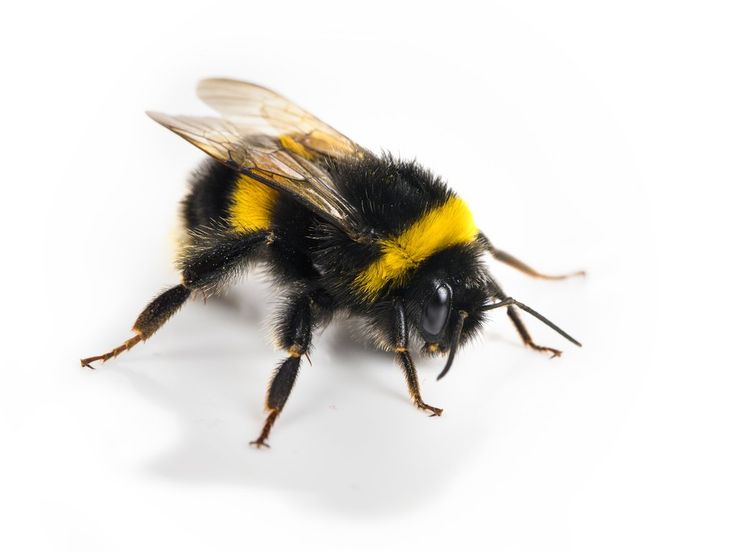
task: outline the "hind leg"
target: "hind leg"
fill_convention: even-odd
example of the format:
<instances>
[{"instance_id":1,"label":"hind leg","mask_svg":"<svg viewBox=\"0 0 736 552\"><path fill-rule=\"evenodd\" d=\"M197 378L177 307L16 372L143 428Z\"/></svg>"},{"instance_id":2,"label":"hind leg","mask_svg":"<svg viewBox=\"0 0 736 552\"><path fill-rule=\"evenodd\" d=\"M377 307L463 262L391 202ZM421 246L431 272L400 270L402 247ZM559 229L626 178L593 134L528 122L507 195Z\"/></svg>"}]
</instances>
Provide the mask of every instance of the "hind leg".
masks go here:
<instances>
[{"instance_id":1,"label":"hind leg","mask_svg":"<svg viewBox=\"0 0 736 552\"><path fill-rule=\"evenodd\" d=\"M150 337L181 307L191 294L191 290L183 285L178 285L162 293L149 304L138 317L132 329L136 335L126 341L121 345L104 354L85 358L80 361L83 367L95 368L90 363L97 361L104 362L118 355Z\"/></svg>"},{"instance_id":2,"label":"hind leg","mask_svg":"<svg viewBox=\"0 0 736 552\"><path fill-rule=\"evenodd\" d=\"M130 349L139 343L148 339L176 313L191 295L192 291L200 291L206 295L214 292L223 286L249 262L258 248L267 241L268 233L264 231L248 234L241 234L214 227L198 229L197 234L193 234L191 242L184 250L179 262L183 283L173 287L156 297L141 313L132 328L135 335L107 353L85 358L80 361L83 367L93 368L92 363L96 361L104 362Z\"/></svg>"}]
</instances>

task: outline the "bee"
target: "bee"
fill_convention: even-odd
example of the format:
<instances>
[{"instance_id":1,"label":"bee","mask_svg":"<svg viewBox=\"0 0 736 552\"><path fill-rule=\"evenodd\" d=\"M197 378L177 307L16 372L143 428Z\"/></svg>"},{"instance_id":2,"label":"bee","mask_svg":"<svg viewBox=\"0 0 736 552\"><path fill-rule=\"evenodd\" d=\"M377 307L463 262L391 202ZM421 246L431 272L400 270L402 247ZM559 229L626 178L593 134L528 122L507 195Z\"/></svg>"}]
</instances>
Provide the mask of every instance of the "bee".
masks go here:
<instances>
[{"instance_id":1,"label":"bee","mask_svg":"<svg viewBox=\"0 0 736 552\"><path fill-rule=\"evenodd\" d=\"M252 445L263 447L293 388L303 356L309 358L315 330L328 324L336 313L361 318L377 346L393 353L406 379L411 399L417 408L439 417L443 410L423 401L410 347L428 355L448 356L438 379L447 375L459 348L479 331L489 311L504 307L525 345L556 358L562 351L534 343L519 314L520 310L532 315L574 344L581 344L539 313L505 293L483 263L485 253L533 277L554 280L583 274L545 275L494 246L476 224L469 206L438 177L413 161L404 161L387 154L375 155L277 93L252 83L226 79L205 79L198 84L197 93L219 116L172 116L150 111L148 116L210 155L195 177L180 210L187 233L176 259L182 282L159 294L146 306L133 325L134 335L107 353L82 359L82 366L92 368L93 362L110 360L153 336L195 292L205 297L220 293L254 264L264 265L285 298L275 320L276 341L287 355L274 372L267 391L265 423Z\"/></svg>"}]
</instances>

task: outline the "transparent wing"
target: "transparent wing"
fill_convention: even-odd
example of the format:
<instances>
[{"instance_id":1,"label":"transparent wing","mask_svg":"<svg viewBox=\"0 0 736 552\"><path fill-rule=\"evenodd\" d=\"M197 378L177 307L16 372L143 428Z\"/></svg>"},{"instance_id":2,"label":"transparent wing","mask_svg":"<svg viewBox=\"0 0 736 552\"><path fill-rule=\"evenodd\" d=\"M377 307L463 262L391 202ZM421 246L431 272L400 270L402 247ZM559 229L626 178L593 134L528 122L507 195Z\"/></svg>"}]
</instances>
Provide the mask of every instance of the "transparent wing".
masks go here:
<instances>
[{"instance_id":1,"label":"transparent wing","mask_svg":"<svg viewBox=\"0 0 736 552\"><path fill-rule=\"evenodd\" d=\"M293 144L276 137L263 134L250 134L250 126L243 127L235 121L213 117L172 116L154 112L147 112L151 118L196 146L214 158L280 191L287 193L312 211L340 228L355 239L360 239L360 231L356 223L357 218L354 209L340 194L329 175L317 165L295 151Z\"/></svg>"},{"instance_id":2,"label":"transparent wing","mask_svg":"<svg viewBox=\"0 0 736 552\"><path fill-rule=\"evenodd\" d=\"M334 157L363 156L366 152L359 146L327 124L282 96L271 90L251 83L228 79L217 78L202 80L198 85L197 94L207 104L221 114L224 118L237 124L246 132L253 134L264 134L273 136L288 135L296 142L317 153Z\"/></svg>"}]
</instances>

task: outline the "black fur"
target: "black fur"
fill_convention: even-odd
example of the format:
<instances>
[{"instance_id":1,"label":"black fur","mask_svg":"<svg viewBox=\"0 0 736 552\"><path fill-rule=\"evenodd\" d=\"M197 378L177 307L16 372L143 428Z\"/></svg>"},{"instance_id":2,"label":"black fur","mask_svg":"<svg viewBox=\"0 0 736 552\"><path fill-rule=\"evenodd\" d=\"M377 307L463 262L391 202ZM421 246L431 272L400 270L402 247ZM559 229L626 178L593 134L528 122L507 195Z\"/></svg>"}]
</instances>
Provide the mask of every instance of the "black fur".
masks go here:
<instances>
[{"instance_id":1,"label":"black fur","mask_svg":"<svg viewBox=\"0 0 736 552\"><path fill-rule=\"evenodd\" d=\"M320 275L313 262L313 253L317 244L314 227L318 224L318 219L295 200L282 196L276 204L272 213L275 239L271 247L270 266L272 274L282 283L288 285L296 281L317 281Z\"/></svg>"},{"instance_id":2,"label":"black fur","mask_svg":"<svg viewBox=\"0 0 736 552\"><path fill-rule=\"evenodd\" d=\"M182 214L186 227L191 230L201 226L206 226L222 220L227 217L227 212L230 206L232 196L238 176L237 172L214 160L207 158L193 175L190 192L182 202Z\"/></svg>"},{"instance_id":3,"label":"black fur","mask_svg":"<svg viewBox=\"0 0 736 552\"><path fill-rule=\"evenodd\" d=\"M341 194L352 206L356 207L361 218L359 225L380 236L398 234L409 226L428 211L445 203L451 194L446 185L437 177L416 163L398 160L388 154L381 157L369 156L362 159L345 162L333 161L328 164L327 168L336 183Z\"/></svg>"},{"instance_id":4,"label":"black fur","mask_svg":"<svg viewBox=\"0 0 736 552\"><path fill-rule=\"evenodd\" d=\"M407 312L412 328L416 330L415 336L418 337L423 304L441 281L449 284L453 291L451 316L445 330L455 326L460 309L468 314L464 324L460 342L462 344L477 333L484 319L484 312L480 309L489 299L488 287L492 280L483 267L481 260L483 252L476 243L451 247L438 252L426 260L415 273L411 283L403 292L408 307ZM447 330L438 342L443 350L449 346L449 335Z\"/></svg>"},{"instance_id":5,"label":"black fur","mask_svg":"<svg viewBox=\"0 0 736 552\"><path fill-rule=\"evenodd\" d=\"M217 224L210 226L199 226L190 233L189 240L180 253L178 264L184 284L190 288L199 290L208 295L219 291L233 278L246 269L249 264L254 261L268 237L268 232L263 231L246 234L239 234L228 230Z\"/></svg>"}]
</instances>

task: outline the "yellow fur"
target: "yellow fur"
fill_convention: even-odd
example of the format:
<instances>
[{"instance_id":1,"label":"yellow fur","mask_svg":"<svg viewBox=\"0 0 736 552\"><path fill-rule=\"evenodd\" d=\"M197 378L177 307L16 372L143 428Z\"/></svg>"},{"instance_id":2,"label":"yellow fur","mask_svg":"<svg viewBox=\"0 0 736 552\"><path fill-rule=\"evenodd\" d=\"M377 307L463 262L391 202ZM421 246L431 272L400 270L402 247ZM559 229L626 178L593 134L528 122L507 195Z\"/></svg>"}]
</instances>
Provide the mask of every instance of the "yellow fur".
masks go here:
<instances>
[{"instance_id":1,"label":"yellow fur","mask_svg":"<svg viewBox=\"0 0 736 552\"><path fill-rule=\"evenodd\" d=\"M249 232L268 229L271 224L272 209L278 197L278 192L263 184L245 175L241 175L236 183L236 187L232 197L232 204L229 211L231 226L237 230Z\"/></svg>"},{"instance_id":2,"label":"yellow fur","mask_svg":"<svg viewBox=\"0 0 736 552\"><path fill-rule=\"evenodd\" d=\"M424 215L400 235L379 241L383 255L371 264L356 277L354 283L358 290L368 299L374 299L386 284L397 285L404 284L411 272L430 256L439 251L455 245L471 243L477 237L478 231L469 208L465 202L453 195L445 204L430 211Z\"/></svg>"}]
</instances>

